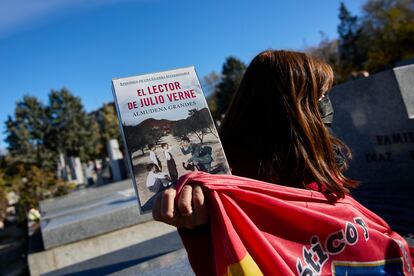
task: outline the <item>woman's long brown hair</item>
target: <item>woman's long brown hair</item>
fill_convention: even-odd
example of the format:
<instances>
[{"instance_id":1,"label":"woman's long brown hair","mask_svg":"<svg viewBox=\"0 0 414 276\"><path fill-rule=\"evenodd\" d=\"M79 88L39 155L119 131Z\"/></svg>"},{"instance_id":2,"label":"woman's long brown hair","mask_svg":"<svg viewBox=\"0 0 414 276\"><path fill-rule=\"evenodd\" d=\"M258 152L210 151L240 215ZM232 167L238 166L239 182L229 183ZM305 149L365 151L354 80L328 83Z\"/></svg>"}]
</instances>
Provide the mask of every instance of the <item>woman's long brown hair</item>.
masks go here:
<instances>
[{"instance_id":1,"label":"woman's long brown hair","mask_svg":"<svg viewBox=\"0 0 414 276\"><path fill-rule=\"evenodd\" d=\"M355 187L358 183L345 177L336 162L333 147L345 147L345 145L331 134L324 125L318 107L318 101L323 94L332 87L333 79L333 73L330 66L303 53L287 51L274 51L270 50L263 52L256 56L246 70L238 90L235 94L220 130L222 142L234 174L240 175L278 184L303 188L311 182L325 185L327 189L339 197L343 197L350 187Z\"/></svg>"}]
</instances>

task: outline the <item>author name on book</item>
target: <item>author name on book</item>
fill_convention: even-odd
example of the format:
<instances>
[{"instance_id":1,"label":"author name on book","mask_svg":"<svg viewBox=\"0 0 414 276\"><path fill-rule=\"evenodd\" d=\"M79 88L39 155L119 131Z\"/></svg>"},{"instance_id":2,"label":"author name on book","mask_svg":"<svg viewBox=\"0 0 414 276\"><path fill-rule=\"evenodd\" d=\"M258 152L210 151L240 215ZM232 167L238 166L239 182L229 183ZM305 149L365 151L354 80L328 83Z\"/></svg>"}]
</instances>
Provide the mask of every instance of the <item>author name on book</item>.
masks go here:
<instances>
[{"instance_id":1,"label":"author name on book","mask_svg":"<svg viewBox=\"0 0 414 276\"><path fill-rule=\"evenodd\" d=\"M145 88L141 88L136 91L138 97L138 101L132 101L128 102L128 109L130 110L150 106L152 106L165 103L166 100L170 102L181 101L190 99L198 97L197 96L194 89L184 90L181 87L181 83L177 81L171 82L148 86Z\"/></svg>"},{"instance_id":2,"label":"author name on book","mask_svg":"<svg viewBox=\"0 0 414 276\"><path fill-rule=\"evenodd\" d=\"M173 104L168 106L153 108L137 111L133 113L133 117L139 117L139 116L151 114L165 111L177 109L185 107L193 106L197 105L195 101L191 101L189 102L181 103L177 104Z\"/></svg>"}]
</instances>

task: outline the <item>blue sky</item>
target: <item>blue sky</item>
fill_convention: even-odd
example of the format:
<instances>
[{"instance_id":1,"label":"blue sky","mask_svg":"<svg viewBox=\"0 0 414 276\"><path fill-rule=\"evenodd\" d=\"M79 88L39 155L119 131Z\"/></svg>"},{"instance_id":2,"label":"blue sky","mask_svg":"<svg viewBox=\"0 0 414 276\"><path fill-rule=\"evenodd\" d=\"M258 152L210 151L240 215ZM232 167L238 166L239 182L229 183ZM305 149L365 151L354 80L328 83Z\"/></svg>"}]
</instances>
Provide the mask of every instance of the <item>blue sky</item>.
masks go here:
<instances>
[{"instance_id":1,"label":"blue sky","mask_svg":"<svg viewBox=\"0 0 414 276\"><path fill-rule=\"evenodd\" d=\"M336 38L340 0L298 0L282 1L242 0L238 1L158 0L45 0L41 1L23 0L0 0L0 148L6 147L4 129L4 123L8 115L13 115L15 103L27 94L35 96L46 103L49 90L65 87L81 98L86 110L91 111L112 100L111 85L112 78L195 65L200 78L213 71L220 72L222 64L226 57L233 55L247 63L259 52L267 48L300 50L317 44L321 38L320 32L324 32L329 38ZM363 0L344 0L352 14L360 14Z\"/></svg>"}]
</instances>

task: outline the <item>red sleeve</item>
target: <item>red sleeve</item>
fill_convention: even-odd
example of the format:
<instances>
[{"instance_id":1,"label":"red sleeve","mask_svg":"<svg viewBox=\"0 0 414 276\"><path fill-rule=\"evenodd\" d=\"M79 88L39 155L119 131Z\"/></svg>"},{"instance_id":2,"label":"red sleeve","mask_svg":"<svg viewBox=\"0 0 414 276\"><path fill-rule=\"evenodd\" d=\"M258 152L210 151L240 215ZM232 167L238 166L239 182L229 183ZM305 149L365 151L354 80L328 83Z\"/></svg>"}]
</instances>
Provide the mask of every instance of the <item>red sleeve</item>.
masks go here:
<instances>
[{"instance_id":1,"label":"red sleeve","mask_svg":"<svg viewBox=\"0 0 414 276\"><path fill-rule=\"evenodd\" d=\"M414 273L414 247L411 247L409 244L408 248L409 246L409 251L411 258L413 271Z\"/></svg>"}]
</instances>

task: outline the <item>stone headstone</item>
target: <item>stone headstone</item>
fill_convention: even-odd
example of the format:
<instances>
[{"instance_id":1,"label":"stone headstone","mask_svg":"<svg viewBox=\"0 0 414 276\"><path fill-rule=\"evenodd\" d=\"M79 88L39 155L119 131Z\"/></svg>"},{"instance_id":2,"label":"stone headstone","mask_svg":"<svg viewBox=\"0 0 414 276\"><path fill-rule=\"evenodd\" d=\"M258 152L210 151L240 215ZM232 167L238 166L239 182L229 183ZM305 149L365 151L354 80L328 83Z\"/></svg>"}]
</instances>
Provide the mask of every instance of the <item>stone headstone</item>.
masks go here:
<instances>
[{"instance_id":1,"label":"stone headstone","mask_svg":"<svg viewBox=\"0 0 414 276\"><path fill-rule=\"evenodd\" d=\"M414 231L414 217L412 213L414 209L414 201L412 197L414 193L414 81L414 64L379 73L366 78L351 81L334 87L330 93L330 97L335 111L333 127L334 133L350 147L353 153L353 159L350 163L350 167L346 174L351 178L361 181L360 187L352 192L354 196L366 206L385 218L395 230L405 233Z\"/></svg>"},{"instance_id":2,"label":"stone headstone","mask_svg":"<svg viewBox=\"0 0 414 276\"><path fill-rule=\"evenodd\" d=\"M57 173L57 176L62 179L66 181L70 181L72 180L69 167L68 167L66 158L64 154L62 153L59 154Z\"/></svg>"},{"instance_id":3,"label":"stone headstone","mask_svg":"<svg viewBox=\"0 0 414 276\"><path fill-rule=\"evenodd\" d=\"M118 140L114 139L110 139L107 144L108 156L111 160L114 160L123 159L123 155L121 151L120 150Z\"/></svg>"},{"instance_id":4,"label":"stone headstone","mask_svg":"<svg viewBox=\"0 0 414 276\"><path fill-rule=\"evenodd\" d=\"M85 184L85 178L84 176L82 164L79 157L70 157L69 160L69 165L71 176L72 181L76 182L78 185L81 184Z\"/></svg>"},{"instance_id":5,"label":"stone headstone","mask_svg":"<svg viewBox=\"0 0 414 276\"><path fill-rule=\"evenodd\" d=\"M123 155L119 148L119 144L117 139L111 139L107 144L107 148L108 156L110 160L110 164L112 172L112 180L115 181L119 181L123 179L123 177L125 169L122 168L123 164Z\"/></svg>"},{"instance_id":6,"label":"stone headstone","mask_svg":"<svg viewBox=\"0 0 414 276\"><path fill-rule=\"evenodd\" d=\"M394 73L396 77L402 97L404 103L407 111L408 116L410 119L414 119L414 65L405 66L394 68Z\"/></svg>"}]
</instances>

